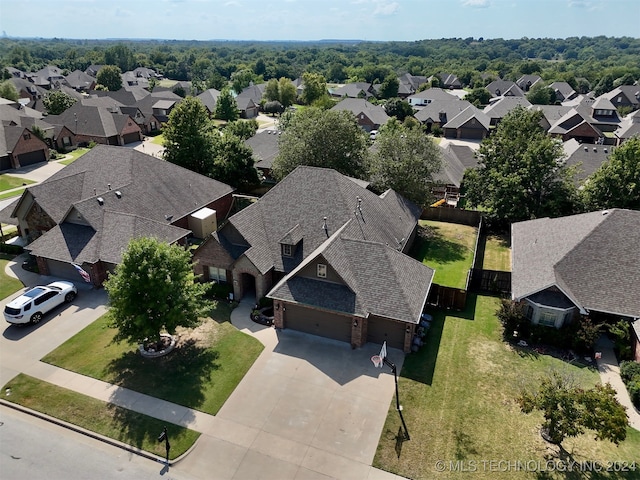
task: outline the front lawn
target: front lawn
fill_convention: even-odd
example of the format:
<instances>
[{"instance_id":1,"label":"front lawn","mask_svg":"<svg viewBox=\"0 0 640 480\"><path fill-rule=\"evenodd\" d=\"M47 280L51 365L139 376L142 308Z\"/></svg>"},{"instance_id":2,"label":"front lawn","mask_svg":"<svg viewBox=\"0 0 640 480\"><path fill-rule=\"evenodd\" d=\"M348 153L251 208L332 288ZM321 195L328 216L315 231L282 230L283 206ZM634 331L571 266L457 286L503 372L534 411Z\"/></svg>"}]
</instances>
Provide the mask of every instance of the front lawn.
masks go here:
<instances>
[{"instance_id":1,"label":"front lawn","mask_svg":"<svg viewBox=\"0 0 640 480\"><path fill-rule=\"evenodd\" d=\"M7 190L15 189L22 186L35 183L34 181L18 177L12 176L8 174L0 174L0 192L3 192Z\"/></svg>"},{"instance_id":2,"label":"front lawn","mask_svg":"<svg viewBox=\"0 0 640 480\"><path fill-rule=\"evenodd\" d=\"M45 362L116 385L214 415L221 407L259 355L264 347L257 340L239 331L227 321L230 309L226 303L218 301L218 308L212 315L221 321L209 319L195 330L183 332L178 348L165 357L154 359L141 358L136 345L112 342L116 331L108 326L108 313L97 320L41 360Z\"/></svg>"},{"instance_id":3,"label":"front lawn","mask_svg":"<svg viewBox=\"0 0 640 480\"><path fill-rule=\"evenodd\" d=\"M66 155L67 159L58 162L64 165L68 165L76 160L81 156L88 152L91 149L87 148L82 148L77 148L67 154Z\"/></svg>"},{"instance_id":4,"label":"front lawn","mask_svg":"<svg viewBox=\"0 0 640 480\"><path fill-rule=\"evenodd\" d=\"M392 400L373 466L413 479L473 477L478 479L491 478L638 478L640 474L640 433L628 427L627 440L618 447L609 442L595 441L589 433L563 442L564 452L548 444L539 435L542 414L523 415L515 400L522 386L531 384L542 375L554 369L566 372L587 388L600 381L595 368L572 365L550 356L538 354L530 350L518 351L502 341L501 327L495 315L500 300L493 297L469 295L465 312L456 313L433 310L434 323L420 352L407 355L399 380L400 400L411 439L406 441L399 440L400 421ZM497 461L541 462L543 467L546 461L573 460L577 462L598 461L603 465L613 461L638 462L636 473L587 476L579 474L567 476L562 472L491 469L486 462ZM476 464L476 470L472 473L459 470Z\"/></svg>"},{"instance_id":5,"label":"front lawn","mask_svg":"<svg viewBox=\"0 0 640 480\"><path fill-rule=\"evenodd\" d=\"M468 272L472 265L477 232L477 228L469 226L451 223L420 220L419 225L419 233L411 250L411 256L432 268L435 269L434 283L445 286L457 288L465 288Z\"/></svg>"},{"instance_id":6,"label":"front lawn","mask_svg":"<svg viewBox=\"0 0 640 480\"><path fill-rule=\"evenodd\" d=\"M151 138L151 143L155 144L160 145L162 146L164 143L164 138L163 134L160 134L153 137L149 137Z\"/></svg>"},{"instance_id":7,"label":"front lawn","mask_svg":"<svg viewBox=\"0 0 640 480\"><path fill-rule=\"evenodd\" d=\"M174 459L186 452L195 442L200 434L180 426L101 401L23 374L20 374L3 387L3 392L10 388L10 395L3 397L9 401L78 426L162 457L166 456L165 443L156 441L158 436L166 425L170 441L170 459Z\"/></svg>"},{"instance_id":8,"label":"front lawn","mask_svg":"<svg viewBox=\"0 0 640 480\"><path fill-rule=\"evenodd\" d=\"M3 299L9 296L25 287L19 280L11 276L7 275L5 271L7 264L16 256L12 255L8 255L4 253L0 253L0 299Z\"/></svg>"}]
</instances>

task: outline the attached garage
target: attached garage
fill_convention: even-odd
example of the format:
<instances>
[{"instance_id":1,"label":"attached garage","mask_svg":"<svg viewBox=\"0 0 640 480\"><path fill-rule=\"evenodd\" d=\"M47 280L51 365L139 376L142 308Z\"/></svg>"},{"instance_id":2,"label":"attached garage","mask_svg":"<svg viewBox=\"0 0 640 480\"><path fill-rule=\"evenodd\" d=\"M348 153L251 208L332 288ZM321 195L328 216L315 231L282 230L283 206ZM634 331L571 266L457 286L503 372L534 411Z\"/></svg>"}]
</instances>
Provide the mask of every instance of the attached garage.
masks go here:
<instances>
[{"instance_id":1,"label":"attached garage","mask_svg":"<svg viewBox=\"0 0 640 480\"><path fill-rule=\"evenodd\" d=\"M367 342L381 344L386 341L388 346L393 348L404 349L405 334L407 323L399 322L372 316L368 319L367 328Z\"/></svg>"},{"instance_id":2,"label":"attached garage","mask_svg":"<svg viewBox=\"0 0 640 480\"><path fill-rule=\"evenodd\" d=\"M141 137L139 132L132 132L134 133L130 133L123 135L123 138L124 144L127 144L141 141Z\"/></svg>"},{"instance_id":3,"label":"attached garage","mask_svg":"<svg viewBox=\"0 0 640 480\"><path fill-rule=\"evenodd\" d=\"M324 311L316 310L298 305L290 304L286 304L284 315L284 328L288 328L345 342L351 342L351 317L336 314Z\"/></svg>"},{"instance_id":4,"label":"attached garage","mask_svg":"<svg viewBox=\"0 0 640 480\"><path fill-rule=\"evenodd\" d=\"M19 165L23 167L37 163L46 162L47 160L46 155L44 150L39 150L30 152L19 155L18 156Z\"/></svg>"},{"instance_id":5,"label":"attached garage","mask_svg":"<svg viewBox=\"0 0 640 480\"><path fill-rule=\"evenodd\" d=\"M11 161L11 160L8 155L3 157L0 157L0 171L8 170L13 168Z\"/></svg>"},{"instance_id":6,"label":"attached garage","mask_svg":"<svg viewBox=\"0 0 640 480\"><path fill-rule=\"evenodd\" d=\"M49 275L73 281L74 282L83 282L83 280L72 264L55 260L49 259L48 258L47 263L49 270Z\"/></svg>"}]
</instances>

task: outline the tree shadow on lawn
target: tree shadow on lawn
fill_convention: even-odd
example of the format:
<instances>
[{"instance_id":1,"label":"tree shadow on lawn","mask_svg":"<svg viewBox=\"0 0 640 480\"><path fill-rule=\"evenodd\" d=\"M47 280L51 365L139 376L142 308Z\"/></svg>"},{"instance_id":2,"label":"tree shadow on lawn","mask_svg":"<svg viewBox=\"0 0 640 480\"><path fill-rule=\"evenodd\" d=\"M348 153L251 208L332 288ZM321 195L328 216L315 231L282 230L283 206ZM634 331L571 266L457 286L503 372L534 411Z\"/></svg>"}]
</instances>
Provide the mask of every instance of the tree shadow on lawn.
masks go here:
<instances>
[{"instance_id":1,"label":"tree shadow on lawn","mask_svg":"<svg viewBox=\"0 0 640 480\"><path fill-rule=\"evenodd\" d=\"M556 451L548 453L544 455L544 460L540 462L540 467L536 474L535 478L539 480L551 480L561 478L568 480L610 480L640 478L637 471L618 472L614 471L609 471L615 464L608 465L605 463L593 461L586 457L579 458L572 452L566 451L562 445L558 445ZM620 462L621 467L623 462Z\"/></svg>"},{"instance_id":2,"label":"tree shadow on lawn","mask_svg":"<svg viewBox=\"0 0 640 480\"><path fill-rule=\"evenodd\" d=\"M438 231L439 227L420 227L418 233L416 240L412 249L412 257L420 261L432 262L442 264L450 263L463 260L466 255L467 249L463 246L447 239Z\"/></svg>"},{"instance_id":3,"label":"tree shadow on lawn","mask_svg":"<svg viewBox=\"0 0 640 480\"><path fill-rule=\"evenodd\" d=\"M220 355L217 351L197 345L195 340L191 339L181 343L168 355L157 358L143 358L137 351L130 351L118 358L111 361L106 370L111 375L112 382L121 387L145 394L191 408L197 408L205 403L205 396L212 372L219 369L220 365L216 361Z\"/></svg>"}]
</instances>

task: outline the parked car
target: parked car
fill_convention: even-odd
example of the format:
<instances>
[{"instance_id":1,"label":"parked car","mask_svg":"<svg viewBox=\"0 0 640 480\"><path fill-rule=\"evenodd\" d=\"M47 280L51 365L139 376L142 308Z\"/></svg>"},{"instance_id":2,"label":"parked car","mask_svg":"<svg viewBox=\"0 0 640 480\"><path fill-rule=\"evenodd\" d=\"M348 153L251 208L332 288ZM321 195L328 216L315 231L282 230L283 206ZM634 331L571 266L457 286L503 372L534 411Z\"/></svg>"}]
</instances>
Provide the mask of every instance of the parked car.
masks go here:
<instances>
[{"instance_id":1,"label":"parked car","mask_svg":"<svg viewBox=\"0 0 640 480\"><path fill-rule=\"evenodd\" d=\"M64 281L57 281L45 286L37 286L27 291L7 304L4 311L5 320L12 324L25 324L30 322L36 324L41 321L44 315L56 307L64 303L69 303L74 300L77 294L77 288L73 283Z\"/></svg>"},{"instance_id":2,"label":"parked car","mask_svg":"<svg viewBox=\"0 0 640 480\"><path fill-rule=\"evenodd\" d=\"M375 140L377 136L378 132L377 130L372 130L370 133L370 138L371 140Z\"/></svg>"}]
</instances>

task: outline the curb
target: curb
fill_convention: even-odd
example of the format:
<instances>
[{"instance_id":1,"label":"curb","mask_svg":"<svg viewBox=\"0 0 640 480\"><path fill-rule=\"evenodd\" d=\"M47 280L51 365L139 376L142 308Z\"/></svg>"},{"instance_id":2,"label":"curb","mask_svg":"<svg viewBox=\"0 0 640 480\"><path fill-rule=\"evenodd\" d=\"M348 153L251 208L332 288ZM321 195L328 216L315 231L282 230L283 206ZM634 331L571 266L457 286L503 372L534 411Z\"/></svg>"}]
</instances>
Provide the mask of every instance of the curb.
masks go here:
<instances>
[{"instance_id":1,"label":"curb","mask_svg":"<svg viewBox=\"0 0 640 480\"><path fill-rule=\"evenodd\" d=\"M102 435L48 415L22 406L18 404L0 398L0 404L13 409L78 433L137 455L148 459L171 467L183 460L197 445L202 433L200 435L189 449L175 459L168 462L164 458L111 438Z\"/></svg>"}]
</instances>

